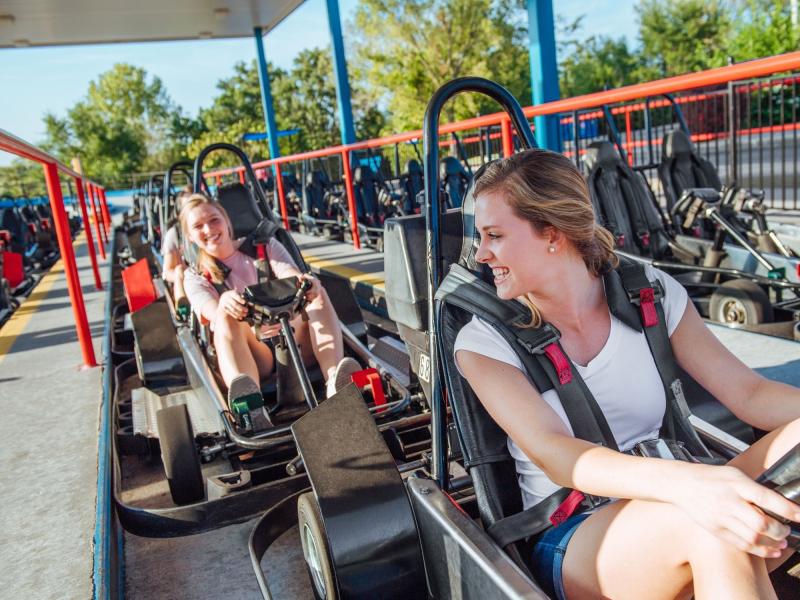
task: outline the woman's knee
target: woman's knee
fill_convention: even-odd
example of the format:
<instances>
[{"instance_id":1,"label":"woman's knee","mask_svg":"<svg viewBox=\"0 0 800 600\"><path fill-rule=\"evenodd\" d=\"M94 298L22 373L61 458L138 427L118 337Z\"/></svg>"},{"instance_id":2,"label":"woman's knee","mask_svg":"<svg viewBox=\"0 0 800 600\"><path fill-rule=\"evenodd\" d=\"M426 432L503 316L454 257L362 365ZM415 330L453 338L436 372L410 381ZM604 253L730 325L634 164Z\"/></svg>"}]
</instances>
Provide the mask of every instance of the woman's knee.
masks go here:
<instances>
[{"instance_id":1,"label":"woman's knee","mask_svg":"<svg viewBox=\"0 0 800 600\"><path fill-rule=\"evenodd\" d=\"M231 340L239 338L243 335L243 323L226 314L218 315L214 323L214 332L215 340L220 339Z\"/></svg>"}]
</instances>

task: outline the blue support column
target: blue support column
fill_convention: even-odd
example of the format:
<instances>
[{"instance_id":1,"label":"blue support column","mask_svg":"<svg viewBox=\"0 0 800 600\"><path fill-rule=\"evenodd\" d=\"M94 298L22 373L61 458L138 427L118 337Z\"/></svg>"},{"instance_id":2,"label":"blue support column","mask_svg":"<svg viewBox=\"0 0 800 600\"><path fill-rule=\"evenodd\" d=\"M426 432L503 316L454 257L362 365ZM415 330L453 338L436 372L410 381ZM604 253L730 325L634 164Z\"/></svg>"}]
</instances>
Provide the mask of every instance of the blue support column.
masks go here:
<instances>
[{"instance_id":1,"label":"blue support column","mask_svg":"<svg viewBox=\"0 0 800 600\"><path fill-rule=\"evenodd\" d=\"M258 70L259 76L262 100L262 105L268 138L270 158L276 158L280 156L278 140L278 133L275 121L274 111L269 78L264 51L262 30L259 26L253 29L256 42ZM278 173L277 166L273 166L273 170L277 179Z\"/></svg>"},{"instance_id":2,"label":"blue support column","mask_svg":"<svg viewBox=\"0 0 800 600\"><path fill-rule=\"evenodd\" d=\"M533 105L535 105L560 99L558 72L556 53L554 17L552 0L526 0L528 14L529 48ZM560 152L561 147L557 115L535 117L535 133L537 144L541 147Z\"/></svg>"},{"instance_id":3,"label":"blue support column","mask_svg":"<svg viewBox=\"0 0 800 600\"><path fill-rule=\"evenodd\" d=\"M332 55L337 94L337 100L342 144L353 144L356 140L353 122L349 83L344 49L338 0L325 0L331 37Z\"/></svg>"}]
</instances>

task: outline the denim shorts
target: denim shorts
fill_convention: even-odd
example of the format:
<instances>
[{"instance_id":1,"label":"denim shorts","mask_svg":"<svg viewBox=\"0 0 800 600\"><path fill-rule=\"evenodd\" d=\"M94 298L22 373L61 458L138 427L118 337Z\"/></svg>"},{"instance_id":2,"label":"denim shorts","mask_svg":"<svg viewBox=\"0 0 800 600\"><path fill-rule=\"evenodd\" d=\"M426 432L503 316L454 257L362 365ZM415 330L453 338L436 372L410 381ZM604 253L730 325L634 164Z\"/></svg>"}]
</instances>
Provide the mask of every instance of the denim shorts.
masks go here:
<instances>
[{"instance_id":1,"label":"denim shorts","mask_svg":"<svg viewBox=\"0 0 800 600\"><path fill-rule=\"evenodd\" d=\"M538 540L533 549L532 557L533 561L532 568L533 574L536 580L550 597L559 600L566 600L563 585L562 570L564 558L568 543L580 524L591 514L584 513L570 517L560 525L547 530Z\"/></svg>"}]
</instances>

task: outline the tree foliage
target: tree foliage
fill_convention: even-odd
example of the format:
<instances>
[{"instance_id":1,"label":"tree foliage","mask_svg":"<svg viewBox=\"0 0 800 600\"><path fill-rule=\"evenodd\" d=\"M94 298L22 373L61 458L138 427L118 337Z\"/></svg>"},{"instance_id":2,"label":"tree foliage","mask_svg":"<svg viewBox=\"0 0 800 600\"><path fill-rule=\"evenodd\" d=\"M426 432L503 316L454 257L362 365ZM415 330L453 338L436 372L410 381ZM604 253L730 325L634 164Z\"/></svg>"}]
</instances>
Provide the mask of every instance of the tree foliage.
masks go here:
<instances>
[{"instance_id":1,"label":"tree foliage","mask_svg":"<svg viewBox=\"0 0 800 600\"><path fill-rule=\"evenodd\" d=\"M46 189L42 166L38 163L23 159L16 159L8 166L0 168L0 198L9 196L13 198L45 195Z\"/></svg>"},{"instance_id":2,"label":"tree foliage","mask_svg":"<svg viewBox=\"0 0 800 600\"><path fill-rule=\"evenodd\" d=\"M641 67L640 58L630 50L624 38L614 39L603 36L592 36L583 42L577 43L574 50L562 60L559 66L560 72L560 88L562 97L570 97L618 87L639 82Z\"/></svg>"},{"instance_id":3,"label":"tree foliage","mask_svg":"<svg viewBox=\"0 0 800 600\"><path fill-rule=\"evenodd\" d=\"M523 12L518 3L506 0L361 0L356 10L355 21L359 35L355 48L354 62L357 72L364 77L372 89L376 104L386 107L388 127L393 131L420 128L425 107L433 92L451 78L469 75L488 77L504 84L519 98L530 98L530 78ZM450 120L471 117L486 111L498 109L491 102L474 95L464 95L445 106L445 116Z\"/></svg>"},{"instance_id":4,"label":"tree foliage","mask_svg":"<svg viewBox=\"0 0 800 600\"><path fill-rule=\"evenodd\" d=\"M287 71L268 65L271 92L277 128L282 130L299 128L299 134L279 138L279 148L282 155L330 146L340 143L336 91L329 49L315 48L303 51L294 59L292 69ZM242 62L235 64L235 74L229 78L220 80L217 86L220 91L209 108L200 110L196 124L196 134L188 146L188 153L194 157L204 146L217 141L225 141L242 146L253 161L269 158L267 141L243 142L241 137L248 132L262 132L265 128L257 64L253 61L249 64ZM374 108L360 88L355 84L351 90L355 125L359 136L373 137L379 133L383 124L383 115ZM226 158L222 155L216 160L212 158L208 164L216 165Z\"/></svg>"},{"instance_id":5,"label":"tree foliage","mask_svg":"<svg viewBox=\"0 0 800 600\"><path fill-rule=\"evenodd\" d=\"M732 26L729 10L722 0L641 0L636 9L640 26L639 37L642 45L641 56L648 71L643 73L648 79L677 75L726 65L727 59L727 40L731 36Z\"/></svg>"},{"instance_id":6,"label":"tree foliage","mask_svg":"<svg viewBox=\"0 0 800 600\"><path fill-rule=\"evenodd\" d=\"M740 24L730 43L729 53L737 62L800 50L800 32L792 26L790 8L788 0L746 0L738 9L736 22Z\"/></svg>"},{"instance_id":7,"label":"tree foliage","mask_svg":"<svg viewBox=\"0 0 800 600\"><path fill-rule=\"evenodd\" d=\"M173 128L180 125L180 109L172 102L158 77L149 78L144 69L125 64L117 64L90 83L87 95L68 110L64 118L48 113L44 118L47 135L46 148L67 163L73 157L80 157L87 176L105 183L117 182L121 174L132 173L154 167L181 153Z\"/></svg>"}]
</instances>

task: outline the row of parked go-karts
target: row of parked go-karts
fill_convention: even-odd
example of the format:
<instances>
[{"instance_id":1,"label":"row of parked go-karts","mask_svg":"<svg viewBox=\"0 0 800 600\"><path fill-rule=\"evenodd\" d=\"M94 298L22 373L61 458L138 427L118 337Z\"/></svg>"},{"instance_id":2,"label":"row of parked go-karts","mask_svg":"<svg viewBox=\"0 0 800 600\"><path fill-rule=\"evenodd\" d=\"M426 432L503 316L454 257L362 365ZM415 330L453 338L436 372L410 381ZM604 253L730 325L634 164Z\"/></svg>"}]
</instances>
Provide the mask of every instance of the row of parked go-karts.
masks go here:
<instances>
[{"instance_id":1,"label":"row of parked go-karts","mask_svg":"<svg viewBox=\"0 0 800 600\"><path fill-rule=\"evenodd\" d=\"M0 199L0 326L4 323L19 306L41 276L60 256L48 198L18 199L3 195ZM70 220L70 227L73 237L77 234L81 226L81 219L73 216Z\"/></svg>"},{"instance_id":2,"label":"row of parked go-karts","mask_svg":"<svg viewBox=\"0 0 800 600\"><path fill-rule=\"evenodd\" d=\"M285 281L264 281L247 289L248 319L254 324L281 323L281 334L273 341L278 364L275 376L261 385L265 405L253 407L252 419L241 419L228 408L209 329L195 317L181 319L161 273L158 238L175 217L176 174L182 171L194 190L207 192L226 209L247 252L275 235L303 271L309 270L290 232L284 229L243 151L226 143L204 148L193 165L175 165L135 201L135 209L113 233L113 279L109 291L109 389L112 396L113 494L120 523L136 536L167 537L198 533L263 515L249 538L249 551L263 597L273 597L260 560L273 542L296 524L315 598L545 598L525 560L525 541L501 541L491 527L521 511L520 493L506 439L453 366L454 333L476 313L459 294L481 276L475 258L472 191L468 187L455 208L441 191L439 169L414 198L426 210L386 218L384 226L387 320L362 311L347 280L320 273L341 323L347 353L364 367L345 390L322 402L322 374L301 362L288 320L303 309L303 294ZM743 207L697 186L680 191L670 220L660 214L642 178L626 167L612 147L597 143L587 155L589 184L601 218L614 234L623 253L679 275L705 315L725 295L724 315L758 303L762 314L796 331L799 288L771 262L779 255L753 247ZM687 380L687 398L693 424L712 455L728 459L754 439L754 432L700 387ZM426 115L426 131L436 131L440 104L459 91L480 91L496 99L509 113L525 148L534 144L520 107L506 90L488 81L470 78L453 81L436 94ZM209 186L202 174L209 153L230 151L243 165L246 179ZM727 238L749 244L743 251L770 262L767 275L725 266L723 254L737 255ZM673 220L690 232L713 221L716 238L708 242L674 232ZM689 151L663 171L678 181L695 159ZM438 141L425 139L425 161L438 166ZM800 457L776 467L781 474L800 471ZM193 247L184 240L184 256L191 262ZM784 255L787 268L797 260ZM673 142L666 155L681 147Z\"/></svg>"}]
</instances>

